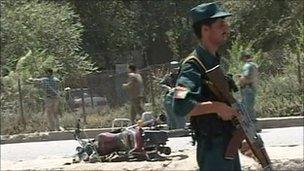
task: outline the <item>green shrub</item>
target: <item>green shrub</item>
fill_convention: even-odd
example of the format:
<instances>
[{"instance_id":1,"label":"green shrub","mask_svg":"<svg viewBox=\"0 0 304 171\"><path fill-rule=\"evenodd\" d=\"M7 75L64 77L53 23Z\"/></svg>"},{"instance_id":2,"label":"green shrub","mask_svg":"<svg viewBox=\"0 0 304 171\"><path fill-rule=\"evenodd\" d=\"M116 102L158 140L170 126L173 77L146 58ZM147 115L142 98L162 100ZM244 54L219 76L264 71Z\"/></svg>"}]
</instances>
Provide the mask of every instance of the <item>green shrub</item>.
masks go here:
<instances>
[{"instance_id":1,"label":"green shrub","mask_svg":"<svg viewBox=\"0 0 304 171\"><path fill-rule=\"evenodd\" d=\"M58 4L54 2L33 0L30 1L24 0L19 1L7 0L1 2L1 60L3 75L7 75L9 71L14 71L16 67L16 64L20 57L24 56L31 50L34 52L44 52L42 60L50 60L48 67L57 66L59 74L64 77L71 74L78 75L86 74L88 70L93 69L90 63L87 59L87 55L81 52L80 46L82 39L83 28L79 16L75 14L69 4L62 3Z\"/></svg>"},{"instance_id":2,"label":"green shrub","mask_svg":"<svg viewBox=\"0 0 304 171\"><path fill-rule=\"evenodd\" d=\"M258 112L258 117L269 117L290 116L300 115L299 114L304 111L304 106L303 108L304 100L304 95L299 92L298 85L296 81L296 76L288 74L289 75L271 76L265 77L260 80L258 90L258 94L256 108Z\"/></svg>"},{"instance_id":3,"label":"green shrub","mask_svg":"<svg viewBox=\"0 0 304 171\"><path fill-rule=\"evenodd\" d=\"M258 96L256 100L256 108L258 113L258 117L270 117L291 116L300 115L304 110L304 95L300 84L299 73L303 67L301 67L303 58L303 54L298 51L302 34L300 24L299 35L297 38L298 42L295 47L296 51L293 52L292 48L287 46L279 52L280 56L274 56L276 53L263 54L259 51L255 52L252 48L252 42L242 42L238 35L232 43L232 45L229 51L230 56L229 65L229 72L233 74L241 73L243 64L239 59L241 51L250 49L254 57L255 62L258 63L259 67ZM299 55L302 56L301 60L297 60L297 56L299 59ZM240 94L236 93L237 97L240 98Z\"/></svg>"}]
</instances>

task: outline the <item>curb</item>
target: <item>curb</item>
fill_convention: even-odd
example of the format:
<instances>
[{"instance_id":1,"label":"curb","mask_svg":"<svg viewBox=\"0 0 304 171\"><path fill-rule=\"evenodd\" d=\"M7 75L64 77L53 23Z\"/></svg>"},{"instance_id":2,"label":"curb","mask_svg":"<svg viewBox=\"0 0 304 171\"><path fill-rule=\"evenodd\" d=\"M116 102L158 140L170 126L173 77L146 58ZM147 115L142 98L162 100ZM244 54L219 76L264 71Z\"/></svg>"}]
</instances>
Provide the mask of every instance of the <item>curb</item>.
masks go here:
<instances>
[{"instance_id":1,"label":"curb","mask_svg":"<svg viewBox=\"0 0 304 171\"><path fill-rule=\"evenodd\" d=\"M258 125L261 129L274 128L292 127L299 126L304 126L304 116L294 116L292 117L287 117L269 118L258 118Z\"/></svg>"},{"instance_id":2,"label":"curb","mask_svg":"<svg viewBox=\"0 0 304 171\"><path fill-rule=\"evenodd\" d=\"M1 144L19 143L32 142L50 141L67 140L74 140L73 131L56 131L52 132L45 132L25 134L9 135L1 135ZM285 127L304 126L304 116L297 116L293 117L289 117L269 118L258 118L258 124L259 128L263 129L272 128L281 128ZM81 137L93 138L100 133L104 132L108 132L112 131L112 128L101 128L97 129L87 129L85 130L85 134L82 134ZM169 137L175 137L188 136L189 134L189 130L182 129L179 129L175 130L165 130L163 131L168 132Z\"/></svg>"}]
</instances>

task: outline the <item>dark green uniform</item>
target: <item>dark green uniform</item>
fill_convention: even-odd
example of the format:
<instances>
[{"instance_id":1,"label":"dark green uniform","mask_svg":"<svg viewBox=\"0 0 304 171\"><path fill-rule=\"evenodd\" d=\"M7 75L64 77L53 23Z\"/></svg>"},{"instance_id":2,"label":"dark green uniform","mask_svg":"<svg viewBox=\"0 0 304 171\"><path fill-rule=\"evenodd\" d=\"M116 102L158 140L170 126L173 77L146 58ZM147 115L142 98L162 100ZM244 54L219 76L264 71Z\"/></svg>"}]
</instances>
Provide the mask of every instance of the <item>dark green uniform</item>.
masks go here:
<instances>
[{"instance_id":1,"label":"dark green uniform","mask_svg":"<svg viewBox=\"0 0 304 171\"><path fill-rule=\"evenodd\" d=\"M224 154L226 150L228 142L230 141L234 128L234 127L231 121L224 121L215 113L211 113L199 116L191 117L191 125L194 130L197 141L197 160L200 170L241 170L240 165L239 156L236 156L234 160L229 160L224 158ZM182 64L180 74L177 80L177 87L174 96L173 108L175 115L184 116L192 110L197 103L208 101L216 101L218 100L207 85L203 84L204 81L208 80L206 73L211 72L219 67L220 67L220 58L209 53L200 46L198 46L191 55L193 55L199 58L206 68L205 70L194 60L190 60Z\"/></svg>"}]
</instances>

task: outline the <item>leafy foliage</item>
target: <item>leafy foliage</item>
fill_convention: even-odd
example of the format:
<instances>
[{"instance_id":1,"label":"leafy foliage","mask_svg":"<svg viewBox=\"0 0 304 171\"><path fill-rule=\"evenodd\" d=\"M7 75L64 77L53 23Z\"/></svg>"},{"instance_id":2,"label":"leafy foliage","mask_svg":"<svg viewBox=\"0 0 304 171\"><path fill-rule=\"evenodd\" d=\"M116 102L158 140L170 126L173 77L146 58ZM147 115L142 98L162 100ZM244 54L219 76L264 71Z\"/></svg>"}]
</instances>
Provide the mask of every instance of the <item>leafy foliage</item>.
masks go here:
<instances>
[{"instance_id":1,"label":"leafy foliage","mask_svg":"<svg viewBox=\"0 0 304 171\"><path fill-rule=\"evenodd\" d=\"M299 20L298 29L298 35L295 35L296 42L295 51L294 53L296 57L297 65L297 74L299 85L301 92L304 92L304 72L304 50L303 52L304 46L304 22L300 22ZM304 102L304 98L303 96L303 100Z\"/></svg>"},{"instance_id":2,"label":"leafy foliage","mask_svg":"<svg viewBox=\"0 0 304 171\"><path fill-rule=\"evenodd\" d=\"M289 116L300 115L304 110L303 102L304 98L303 93L301 94L298 90L298 85L296 82L296 77L295 73L290 73L279 76L271 76L263 77L259 82L258 95L256 107L259 117L272 117Z\"/></svg>"},{"instance_id":3,"label":"leafy foliage","mask_svg":"<svg viewBox=\"0 0 304 171\"><path fill-rule=\"evenodd\" d=\"M112 69L115 63L124 63L132 61L131 57L127 57L130 51L137 50L142 52L137 60L141 60L145 61L145 65L163 63L173 59L180 59L188 55L197 42L192 33L191 24L188 11L196 5L207 1L201 1L195 0L187 1L161 0L159 1L94 1L90 2L80 1L71 1L85 26L84 45L85 49L92 57L94 62L101 68ZM261 0L255 1L243 0L245 1L224 0L220 1L226 9L234 14L226 19L230 20L232 32L232 40L241 33L240 41L245 42L251 42L252 49L256 51L266 52L275 49L282 49L285 44L293 43L292 33L296 31L296 27L297 20L303 18L303 2L300 0L291 1L285 0L278 1L272 0L265 2ZM226 48L229 48L232 42L228 42ZM224 52L225 56L228 53Z\"/></svg>"},{"instance_id":4,"label":"leafy foliage","mask_svg":"<svg viewBox=\"0 0 304 171\"><path fill-rule=\"evenodd\" d=\"M241 54L243 51L247 51L251 53L253 57L259 65L263 65L264 63L264 61L261 54L261 51L259 51L255 52L253 48L252 50L252 42L242 42L241 37L239 34L234 41L233 41L230 49L228 49L229 57L230 57L229 62L229 72L233 74L239 74L243 65L243 62L240 60Z\"/></svg>"},{"instance_id":5,"label":"leafy foliage","mask_svg":"<svg viewBox=\"0 0 304 171\"><path fill-rule=\"evenodd\" d=\"M1 20L1 62L4 67L2 71L5 75L16 68L16 64L20 57L25 55L29 50L36 51L42 51L44 55L42 56L52 56L51 66L56 66L63 77L69 74L85 73L93 68L87 59L87 55L80 52L81 35L83 31L83 26L79 21L79 17L74 12L68 4L61 5L51 2L33 0L35 1L28 1L24 0L16 2L10 0L2 1ZM45 57L40 60L47 60Z\"/></svg>"},{"instance_id":6,"label":"leafy foliage","mask_svg":"<svg viewBox=\"0 0 304 171\"><path fill-rule=\"evenodd\" d=\"M259 65L260 76L258 84L258 94L256 107L259 117L269 117L290 116L303 114L304 108L304 98L303 91L301 88L301 76L303 76L303 59L304 61L303 51L299 51L298 47L302 46L301 42L303 35L303 26L301 21L296 29L299 31L294 36L296 41L295 42L294 47L286 46L281 52L282 57L279 62L276 61L267 54L262 54L259 50L259 52L252 53ZM238 36L232 43L231 49L229 50L230 58L230 72L235 73L241 69L242 64L240 63L239 56L240 52L245 49L252 49L252 43L242 42ZM279 70L275 68L280 68Z\"/></svg>"},{"instance_id":7,"label":"leafy foliage","mask_svg":"<svg viewBox=\"0 0 304 171\"><path fill-rule=\"evenodd\" d=\"M42 93L34 86L25 82L30 77L39 77L44 75L44 68L54 68L57 77L62 80L64 85L66 78L85 75L94 69L88 57L88 55L81 51L80 43L82 42L81 36L83 32L83 27L78 16L72 9L69 4L58 4L54 2L31 0L32 1L25 0L17 1L9 0L1 1L1 81L1 112L5 115L15 114L20 112L20 106L19 97L22 96L23 105L25 114L41 111L43 106ZM20 91L18 84L22 85Z\"/></svg>"},{"instance_id":8,"label":"leafy foliage","mask_svg":"<svg viewBox=\"0 0 304 171\"><path fill-rule=\"evenodd\" d=\"M264 0L250 1L247 0L243 1L225 1L224 5L228 8L234 13L233 17L230 17L231 22L231 26L235 34L242 33L242 40L248 40L253 41L253 47L258 49L262 49L262 51L267 51L284 46L284 44L292 43L292 38L291 34L296 30L296 24L298 19L302 19L304 15L303 10L303 1L298 0L292 1L282 0L278 1L276 0L262 1Z\"/></svg>"}]
</instances>

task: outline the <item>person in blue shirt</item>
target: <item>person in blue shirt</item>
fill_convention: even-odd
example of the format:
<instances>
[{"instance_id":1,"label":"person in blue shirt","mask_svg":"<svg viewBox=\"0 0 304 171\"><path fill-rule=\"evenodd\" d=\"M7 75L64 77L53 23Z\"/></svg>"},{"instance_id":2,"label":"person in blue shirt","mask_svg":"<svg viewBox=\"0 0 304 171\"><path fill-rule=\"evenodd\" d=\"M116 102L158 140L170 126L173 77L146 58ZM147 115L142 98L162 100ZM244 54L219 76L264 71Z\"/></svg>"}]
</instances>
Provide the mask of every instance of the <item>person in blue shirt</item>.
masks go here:
<instances>
[{"instance_id":1,"label":"person in blue shirt","mask_svg":"<svg viewBox=\"0 0 304 171\"><path fill-rule=\"evenodd\" d=\"M241 74L236 76L238 81L238 83L240 86L240 90L242 98L242 102L247 109L248 112L253 122L257 123L256 116L256 112L254 108L257 91L258 70L258 66L257 64L253 62L253 57L251 53L247 51L242 51L240 60L244 62L244 63Z\"/></svg>"},{"instance_id":2,"label":"person in blue shirt","mask_svg":"<svg viewBox=\"0 0 304 171\"><path fill-rule=\"evenodd\" d=\"M51 68L47 68L46 70L45 68L46 77L38 78L29 78L29 81L31 81L39 84L43 90L45 95L44 102L44 109L47 116L48 122L48 126L50 131L56 131L60 130L59 125L59 120L58 115L60 115L59 104L60 100L59 87L60 82L58 78L54 76L53 75L53 71Z\"/></svg>"}]
</instances>

